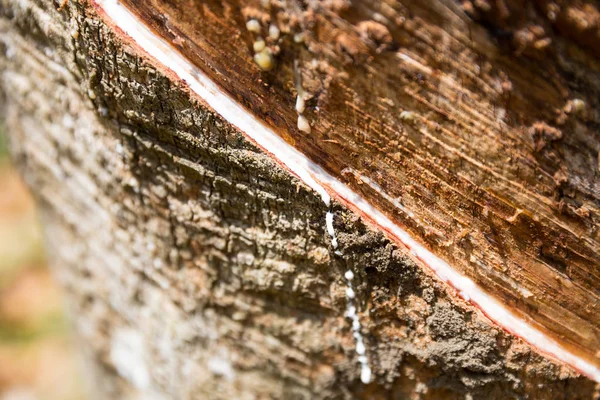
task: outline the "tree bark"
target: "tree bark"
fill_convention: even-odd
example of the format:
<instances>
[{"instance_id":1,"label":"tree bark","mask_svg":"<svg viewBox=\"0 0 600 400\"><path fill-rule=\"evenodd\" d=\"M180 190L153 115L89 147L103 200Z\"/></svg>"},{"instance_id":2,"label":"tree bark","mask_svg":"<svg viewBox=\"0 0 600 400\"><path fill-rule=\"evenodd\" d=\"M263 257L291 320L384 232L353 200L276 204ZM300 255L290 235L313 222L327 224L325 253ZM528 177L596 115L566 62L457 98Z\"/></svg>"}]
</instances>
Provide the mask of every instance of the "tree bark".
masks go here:
<instances>
[{"instance_id":1,"label":"tree bark","mask_svg":"<svg viewBox=\"0 0 600 400\"><path fill-rule=\"evenodd\" d=\"M597 395L595 382L503 330L420 263L408 249L336 196L329 208L317 193L218 114L154 58L148 57L89 1L0 0L0 56L2 112L13 158L35 195L42 213L48 250L54 272L68 293L69 307L92 376L96 398L218 399L241 398L383 398L448 399L479 398L587 399ZM247 53L241 54L227 24L218 39L240 66L240 81L232 81L232 72L209 57L195 59L247 107L315 160L341 175L344 151L309 141L296 127L293 59L283 54L277 61L281 78L264 75L252 62L252 36L244 37ZM594 273L598 233L585 231L597 221L597 169L576 175L590 165L586 152L585 162L566 169L590 184L587 194L574 183L569 201L587 203L585 216L570 216L582 243L567 236L567 251L584 254L576 265ZM567 122L597 156L597 124L596 73L592 66L580 77L591 86L585 101L586 122ZM551 306L553 282L535 293L536 303L516 294L515 308L528 315L536 305L559 322L543 325L559 337L567 324L553 310L573 311L573 304ZM548 95L551 106L539 105L538 115L548 114L565 100L540 82L541 89L525 100L520 98L506 110L531 105ZM597 313L570 327L587 353L596 345ZM418 20L453 31L468 17L439 19L445 12L433 6L419 9ZM364 51L342 40L336 51L353 63L392 44L384 36ZM531 125L537 153L559 139L548 126L534 127L536 115L527 117L519 126ZM467 9L492 29L520 30L480 9ZM333 95L324 101L331 108L318 121L350 126L347 113L330 111L338 98ZM354 333L362 336L372 377L363 381ZM529 215L518 219L516 231L527 237L536 227ZM440 205L433 201L414 205L420 222ZM495 56L499 46L490 39L476 39L485 57ZM333 248L325 215L332 211L339 249ZM202 49L202 37L179 36L179 42ZM533 291L548 275L527 279L518 280ZM365 90L372 70L340 79L356 78ZM177 32L183 18L153 26ZM357 307L358 331L346 316L350 306ZM595 295L591 281L574 304ZM491 108L498 95L480 92L481 100ZM493 266L499 245L481 256ZM516 49L536 58L539 44ZM529 58L505 70L534 68ZM239 12L237 30L255 16ZM507 227L506 219L496 220L491 215L488 227ZM498 283L487 288L503 299L503 290ZM153 3L125 2L139 11ZM468 125L467 115L452 114L459 124ZM583 48L596 46L572 32ZM581 103L571 101L569 112L576 114ZM530 157L514 162L527 170ZM574 55L592 64L585 50ZM549 206L538 215L555 216ZM544 162L553 163L552 153L544 153ZM568 287L570 281L561 276L555 280ZM405 124L418 116L402 114ZM432 85L427 90L443 92L444 87ZM255 88L269 83L266 94ZM536 266L543 255L530 256ZM569 154L580 150L566 143ZM434 225L443 232L453 225ZM319 136L320 128L313 125L310 131ZM374 161L364 170L375 172ZM470 228L480 229L477 217ZM347 295L350 284L356 297ZM204 12L212 11L206 1Z\"/></svg>"}]
</instances>

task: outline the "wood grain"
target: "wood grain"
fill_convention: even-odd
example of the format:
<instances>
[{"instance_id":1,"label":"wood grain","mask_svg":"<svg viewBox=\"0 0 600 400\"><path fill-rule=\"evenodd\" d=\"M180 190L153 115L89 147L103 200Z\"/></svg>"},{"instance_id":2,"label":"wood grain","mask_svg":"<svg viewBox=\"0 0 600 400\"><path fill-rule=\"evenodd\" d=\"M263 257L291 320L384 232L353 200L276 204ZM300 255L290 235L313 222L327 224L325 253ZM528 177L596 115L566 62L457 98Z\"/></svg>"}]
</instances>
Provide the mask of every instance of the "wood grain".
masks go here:
<instances>
[{"instance_id":1,"label":"wood grain","mask_svg":"<svg viewBox=\"0 0 600 400\"><path fill-rule=\"evenodd\" d=\"M467 2L402 0L377 1L273 2L268 6L258 1L123 0L127 6L256 115L273 127L283 138L369 200L445 260L539 326L598 365L600 361L600 240L598 225L600 216L599 129L600 70L597 58L597 42L589 39L598 35L597 3L531 1L527 2ZM265 73L253 61L253 44L259 35L246 29L249 19L260 21L261 34L274 53L275 68ZM299 79L309 96L304 114L311 126L310 134L297 129L296 95ZM269 39L268 28L273 23L282 32L277 40ZM304 38L300 44L293 37L300 32Z\"/></svg>"}]
</instances>

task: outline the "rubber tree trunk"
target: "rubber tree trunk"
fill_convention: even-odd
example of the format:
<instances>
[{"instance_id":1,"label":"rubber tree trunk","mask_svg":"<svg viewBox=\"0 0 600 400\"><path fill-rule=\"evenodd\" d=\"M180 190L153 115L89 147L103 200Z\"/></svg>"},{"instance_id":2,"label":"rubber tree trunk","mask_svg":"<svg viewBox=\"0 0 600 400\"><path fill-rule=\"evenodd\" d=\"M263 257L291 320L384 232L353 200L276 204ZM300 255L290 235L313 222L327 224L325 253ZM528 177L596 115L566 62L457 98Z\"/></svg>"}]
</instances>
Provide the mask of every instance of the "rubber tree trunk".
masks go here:
<instances>
[{"instance_id":1,"label":"rubber tree trunk","mask_svg":"<svg viewBox=\"0 0 600 400\"><path fill-rule=\"evenodd\" d=\"M367 216L333 196L329 207L317 193L191 91L188 85L154 58L148 56L90 0L0 0L0 55L2 115L14 160L37 199L43 219L49 256L55 273L68 295L68 305L88 367L93 397L133 399L306 399L310 398L427 399L589 399L596 395L596 382L503 329L420 262L408 248L392 238ZM429 2L417 18L408 13L396 22L409 32L424 22L451 32L471 16L490 30L478 28L484 42L482 60L507 50L528 67L548 46L538 28L526 21L507 22L497 16L515 5L510 2ZM556 118L588 112L587 125L576 125L586 152L598 152L597 135L587 131L597 127L596 71L593 66L577 79L588 80L590 98L572 98ZM359 26L368 46L341 36L332 51L345 56L349 65L361 62L361 56L398 48L382 29L382 22ZM570 56L581 61L598 42L588 38L597 32L594 3L587 4L591 27L569 31L582 47ZM537 153L562 137L544 124L530 128ZM593 224L598 222L598 186L588 186L588 206L573 211ZM251 31L256 28L248 20L264 21L250 9L220 11ZM253 52L235 54L266 70L286 62L285 48L279 59L253 59ZM348 11L343 18L359 21L361 9L334 0L322 6ZM384 16L386 8L416 7L414 1L377 3ZM276 126L288 126L277 119L278 102L265 100L260 118L272 107ZM250 85L240 78L231 90L249 88L270 82L256 79ZM579 238L597 250L597 233L583 233ZM502 88L489 88L488 96L511 92L508 79ZM460 45L444 57L461 64ZM337 158L333 149L324 149L322 165ZM535 307L514 300L521 312L536 314ZM528 169L532 158L520 158L510 165ZM469 125L468 115L451 115L446 119ZM380 73L373 68L355 79L363 82ZM399 117L410 126L417 117L408 111ZM307 13L319 5L292 4ZM429 210L425 201L414 210L421 216ZM334 227L339 247L333 247L329 227ZM145 13L152 3L131 2ZM589 353L595 332L581 345ZM196 8L210 15L211 8L197 1ZM298 90L298 79L287 79L291 91ZM554 176L564 189L567 178L557 172ZM596 329L592 316L580 325ZM413 70L416 83L428 72ZM461 17L436 20L440 12ZM213 70L213 77L228 76L226 70ZM563 325L547 328L559 337ZM295 74L288 56L287 77ZM590 173L597 180L597 157ZM425 149L433 144L425 139L417 144ZM477 101L491 105L484 92ZM312 96L328 87L312 87ZM291 95L293 130L296 116ZM300 120L299 131L311 130ZM526 283L541 288L540 280ZM450 67L441 73L454 76ZM427 90L448 90L434 85ZM357 348L359 337L366 350ZM528 299L528 290L517 295ZM336 218L327 223L328 212Z\"/></svg>"}]
</instances>

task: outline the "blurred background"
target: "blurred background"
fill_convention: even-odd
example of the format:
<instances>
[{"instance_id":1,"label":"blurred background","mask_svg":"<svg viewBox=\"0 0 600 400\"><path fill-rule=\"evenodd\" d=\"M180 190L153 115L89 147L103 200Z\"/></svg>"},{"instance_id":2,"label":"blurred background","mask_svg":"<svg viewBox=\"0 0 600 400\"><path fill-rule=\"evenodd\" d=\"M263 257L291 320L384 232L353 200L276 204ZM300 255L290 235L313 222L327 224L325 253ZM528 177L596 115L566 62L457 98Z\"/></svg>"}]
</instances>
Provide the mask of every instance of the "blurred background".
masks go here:
<instances>
[{"instance_id":1,"label":"blurred background","mask_svg":"<svg viewBox=\"0 0 600 400\"><path fill-rule=\"evenodd\" d=\"M83 399L83 385L78 372L80 363L74 348L75 344L65 314L60 290L54 281L45 261L41 232L32 198L8 159L6 138L0 127L0 400L68 400Z\"/></svg>"}]
</instances>

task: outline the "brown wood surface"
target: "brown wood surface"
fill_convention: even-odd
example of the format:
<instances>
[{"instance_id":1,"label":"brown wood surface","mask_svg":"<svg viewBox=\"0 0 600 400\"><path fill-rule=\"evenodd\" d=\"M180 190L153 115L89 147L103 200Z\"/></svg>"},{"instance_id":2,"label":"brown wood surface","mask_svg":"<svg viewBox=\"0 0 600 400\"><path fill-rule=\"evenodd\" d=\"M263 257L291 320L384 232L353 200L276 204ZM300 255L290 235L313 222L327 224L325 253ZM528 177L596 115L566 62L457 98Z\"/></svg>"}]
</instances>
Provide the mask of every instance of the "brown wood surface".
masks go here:
<instances>
[{"instance_id":1,"label":"brown wood surface","mask_svg":"<svg viewBox=\"0 0 600 400\"><path fill-rule=\"evenodd\" d=\"M172 0L123 0L127 6L256 115L273 127L282 137L370 201L439 256L529 319L597 363L600 359L600 243L599 102L600 86L598 2L501 1L457 2L442 0L283 2L267 6L258 1ZM275 54L275 68L265 73L253 61L253 43L258 35L247 30L246 22L255 18L261 23L262 37L267 39L269 23L276 24L282 32L278 40L266 39ZM311 125L311 133L298 131L294 61L298 63L304 89L310 94L304 114ZM302 31L305 41L297 44L292 37Z\"/></svg>"}]
</instances>

